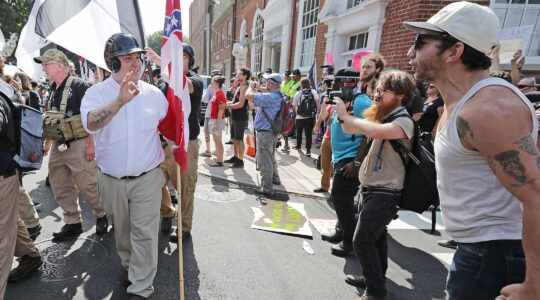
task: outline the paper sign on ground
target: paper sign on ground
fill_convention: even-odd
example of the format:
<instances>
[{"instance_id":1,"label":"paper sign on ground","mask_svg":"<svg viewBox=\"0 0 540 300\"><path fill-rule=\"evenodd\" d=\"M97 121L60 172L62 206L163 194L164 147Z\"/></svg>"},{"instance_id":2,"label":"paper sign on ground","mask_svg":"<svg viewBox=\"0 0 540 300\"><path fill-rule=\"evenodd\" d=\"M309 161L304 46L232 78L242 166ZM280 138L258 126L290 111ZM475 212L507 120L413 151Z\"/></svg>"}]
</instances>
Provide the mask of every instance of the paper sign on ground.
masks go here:
<instances>
[{"instance_id":1,"label":"paper sign on ground","mask_svg":"<svg viewBox=\"0 0 540 300\"><path fill-rule=\"evenodd\" d=\"M532 25L518 27L506 28L501 29L499 36L499 43L501 44L501 48L499 52L499 59L501 64L508 63L517 49L523 49L523 55L526 55L525 51L527 50L530 38L534 28ZM523 40L520 46L518 40ZM503 44L505 48L503 52Z\"/></svg>"},{"instance_id":2,"label":"paper sign on ground","mask_svg":"<svg viewBox=\"0 0 540 300\"><path fill-rule=\"evenodd\" d=\"M312 232L308 224L308 218L304 208L304 204L302 203L286 202L267 200L267 204L260 207L251 207L255 214L251 228L269 231L312 237Z\"/></svg>"},{"instance_id":3,"label":"paper sign on ground","mask_svg":"<svg viewBox=\"0 0 540 300\"><path fill-rule=\"evenodd\" d=\"M329 234L335 227L337 223L337 220L317 219L310 219L311 223L320 234Z\"/></svg>"},{"instance_id":4,"label":"paper sign on ground","mask_svg":"<svg viewBox=\"0 0 540 300\"><path fill-rule=\"evenodd\" d=\"M327 53L326 54L326 64L329 65L334 65L333 58L333 52L329 52Z\"/></svg>"},{"instance_id":5,"label":"paper sign on ground","mask_svg":"<svg viewBox=\"0 0 540 300\"><path fill-rule=\"evenodd\" d=\"M362 57L373 53L373 51L361 51L359 52L355 52L353 55L353 68L358 69L356 70L361 71L361 61Z\"/></svg>"}]
</instances>

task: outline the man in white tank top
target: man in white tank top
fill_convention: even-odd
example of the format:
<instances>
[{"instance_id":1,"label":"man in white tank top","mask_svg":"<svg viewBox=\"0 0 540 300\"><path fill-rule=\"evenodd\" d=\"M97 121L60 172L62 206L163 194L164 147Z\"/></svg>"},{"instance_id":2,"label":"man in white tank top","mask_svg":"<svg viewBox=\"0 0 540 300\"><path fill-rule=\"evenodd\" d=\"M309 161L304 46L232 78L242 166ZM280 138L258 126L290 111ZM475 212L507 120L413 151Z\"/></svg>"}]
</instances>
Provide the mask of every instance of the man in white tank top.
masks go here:
<instances>
[{"instance_id":1,"label":"man in white tank top","mask_svg":"<svg viewBox=\"0 0 540 300\"><path fill-rule=\"evenodd\" d=\"M499 21L495 13L487 7L467 2L456 2L445 7L426 22L405 22L405 26L418 34L408 54L416 79L429 81L436 85L445 100L445 110L440 120L435 141L437 180L443 216L448 234L459 243L447 279L448 299L493 299L502 294L496 299L540 299L540 154L536 146L538 122L529 101L513 86L502 80L489 77L487 71L492 63L486 55L498 42L499 30Z\"/></svg>"}]
</instances>

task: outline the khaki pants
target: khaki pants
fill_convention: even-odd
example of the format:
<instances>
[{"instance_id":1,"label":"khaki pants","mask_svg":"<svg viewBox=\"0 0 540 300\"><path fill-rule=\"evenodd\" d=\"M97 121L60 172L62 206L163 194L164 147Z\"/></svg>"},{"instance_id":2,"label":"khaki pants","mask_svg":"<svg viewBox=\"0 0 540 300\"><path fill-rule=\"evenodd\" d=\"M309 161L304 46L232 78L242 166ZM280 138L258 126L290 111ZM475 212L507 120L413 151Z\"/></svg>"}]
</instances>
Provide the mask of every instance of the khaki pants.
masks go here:
<instances>
[{"instance_id":1,"label":"khaki pants","mask_svg":"<svg viewBox=\"0 0 540 300\"><path fill-rule=\"evenodd\" d=\"M31 198L29 195L21 185L19 185L19 215L22 220L27 228L31 228L35 227L39 225L39 216L34 206Z\"/></svg>"},{"instance_id":2,"label":"khaki pants","mask_svg":"<svg viewBox=\"0 0 540 300\"><path fill-rule=\"evenodd\" d=\"M33 257L39 256L39 252L35 247L22 220L18 217L18 190L19 186L18 173L7 178L0 177L0 299L3 299L14 255L18 257L29 255Z\"/></svg>"},{"instance_id":3,"label":"khaki pants","mask_svg":"<svg viewBox=\"0 0 540 300\"><path fill-rule=\"evenodd\" d=\"M194 195L197 179L199 148L198 140L189 140L188 146L187 157L188 160L186 169L181 176L181 190L179 198L181 209L182 231L188 232L191 231L194 206Z\"/></svg>"},{"instance_id":4,"label":"khaki pants","mask_svg":"<svg viewBox=\"0 0 540 300\"><path fill-rule=\"evenodd\" d=\"M322 178L321 179L321 188L327 191L331 190L330 189L330 180L332 176L332 150L331 141L323 138L320 151L321 159Z\"/></svg>"},{"instance_id":5,"label":"khaki pants","mask_svg":"<svg viewBox=\"0 0 540 300\"><path fill-rule=\"evenodd\" d=\"M78 200L79 188L84 199L91 208L95 217L101 217L106 214L100 199L97 187L96 173L98 168L95 160L89 161L86 160L86 147L88 142L88 138L84 138L70 143L70 148L63 152L58 151L58 142L53 142L49 164L49 175L51 186L56 200L58 204L63 210L64 220L66 224L82 223L81 214L81 210Z\"/></svg>"},{"instance_id":6,"label":"khaki pants","mask_svg":"<svg viewBox=\"0 0 540 300\"><path fill-rule=\"evenodd\" d=\"M162 170L165 177L165 184L162 188L161 195L162 195L161 202L161 206L160 210L162 217L174 217L176 211L171 201L170 194L167 186L169 181L172 181L174 187L177 191L177 164L172 153L168 147L164 149L165 159L160 166Z\"/></svg>"},{"instance_id":7,"label":"khaki pants","mask_svg":"<svg viewBox=\"0 0 540 300\"><path fill-rule=\"evenodd\" d=\"M115 178L98 171L98 180L99 192L109 215L113 219L117 253L121 259L124 269L128 271L129 280L133 283L127 288L127 292L147 297L153 292L153 281L157 271L158 255L158 242L159 214L161 194L161 189L166 181L161 168L156 168L133 180Z\"/></svg>"}]
</instances>

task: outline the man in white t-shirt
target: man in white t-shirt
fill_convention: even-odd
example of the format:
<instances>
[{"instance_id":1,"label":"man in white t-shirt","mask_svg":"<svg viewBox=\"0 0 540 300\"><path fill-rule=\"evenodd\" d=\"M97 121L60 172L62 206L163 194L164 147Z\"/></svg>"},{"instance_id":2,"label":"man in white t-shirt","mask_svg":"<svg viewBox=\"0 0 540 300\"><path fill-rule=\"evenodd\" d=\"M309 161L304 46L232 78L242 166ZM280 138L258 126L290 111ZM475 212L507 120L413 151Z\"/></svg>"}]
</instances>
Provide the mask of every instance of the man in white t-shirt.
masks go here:
<instances>
[{"instance_id":1,"label":"man in white t-shirt","mask_svg":"<svg viewBox=\"0 0 540 300\"><path fill-rule=\"evenodd\" d=\"M501 79L489 77L487 72L492 62L486 54L496 46L499 38L499 18L489 7L463 1L449 4L426 22L405 22L405 26L417 33L415 41L408 54L416 79L433 83L439 90L445 102L443 114L440 119L435 142L435 152L438 188L443 216L447 232L458 244L447 279L448 299L494 299L501 294L497 299L540 299L540 154L536 146L538 131L538 121L530 103L516 87Z\"/></svg>"},{"instance_id":2,"label":"man in white t-shirt","mask_svg":"<svg viewBox=\"0 0 540 300\"><path fill-rule=\"evenodd\" d=\"M167 114L168 103L162 92L157 88L138 79L142 64L141 54L143 52L134 36L122 33L113 35L106 43L105 58L108 67L112 72L111 77L87 90L81 104L81 116L83 125L87 131L94 134L96 146L96 160L99 167L98 178L98 188L106 210L113 220L117 251L125 268L124 280L130 299L146 299L153 291L153 280L157 271L158 253L158 236L161 196L161 189L166 181L160 166L165 157L157 129L160 122Z\"/></svg>"}]
</instances>

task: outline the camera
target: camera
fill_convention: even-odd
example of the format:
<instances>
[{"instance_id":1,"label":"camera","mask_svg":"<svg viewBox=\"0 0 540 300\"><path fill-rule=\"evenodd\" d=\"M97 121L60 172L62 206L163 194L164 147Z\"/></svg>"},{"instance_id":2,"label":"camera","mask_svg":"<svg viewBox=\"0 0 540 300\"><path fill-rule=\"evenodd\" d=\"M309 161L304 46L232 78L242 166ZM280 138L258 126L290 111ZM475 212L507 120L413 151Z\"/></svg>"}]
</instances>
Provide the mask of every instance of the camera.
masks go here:
<instances>
[{"instance_id":1,"label":"camera","mask_svg":"<svg viewBox=\"0 0 540 300\"><path fill-rule=\"evenodd\" d=\"M354 92L352 88L350 87L344 87L339 91L328 91L328 96L327 96L329 100L325 103L330 104L334 104L336 103L332 100L336 97L340 98L343 102L350 102L354 100Z\"/></svg>"}]
</instances>

